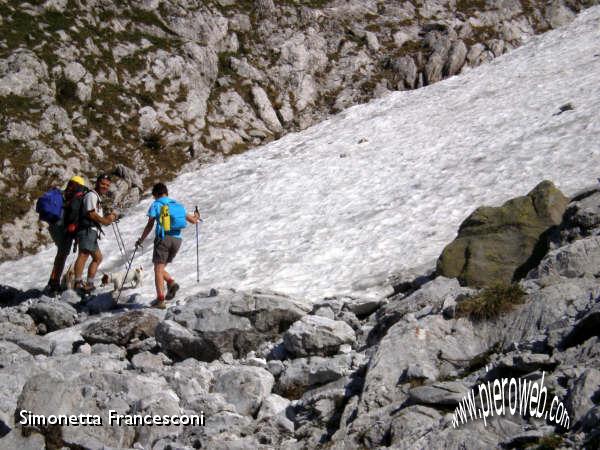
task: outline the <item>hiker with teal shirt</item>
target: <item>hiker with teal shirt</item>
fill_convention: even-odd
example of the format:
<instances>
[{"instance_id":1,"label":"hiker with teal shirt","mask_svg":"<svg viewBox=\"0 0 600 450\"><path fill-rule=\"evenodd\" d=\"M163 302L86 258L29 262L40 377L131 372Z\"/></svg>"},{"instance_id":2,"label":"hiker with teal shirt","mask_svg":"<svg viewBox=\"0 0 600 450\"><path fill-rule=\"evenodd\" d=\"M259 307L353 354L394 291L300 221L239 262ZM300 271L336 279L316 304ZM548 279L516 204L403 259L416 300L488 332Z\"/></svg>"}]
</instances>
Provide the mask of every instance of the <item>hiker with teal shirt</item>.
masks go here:
<instances>
[{"instance_id":1,"label":"hiker with teal shirt","mask_svg":"<svg viewBox=\"0 0 600 450\"><path fill-rule=\"evenodd\" d=\"M168 190L166 184L158 183L153 186L152 193L154 200L149 209L147 214L149 218L140 238L136 242L136 247L140 247L155 226L154 247L152 261L154 265L156 297L151 306L164 310L166 306L165 300L172 300L180 287L166 270L166 266L172 262L180 248L182 241L181 231L186 225L186 221L195 224L200 220L198 213L191 214L186 212L182 205L168 197ZM165 281L167 285L167 292L165 293Z\"/></svg>"}]
</instances>

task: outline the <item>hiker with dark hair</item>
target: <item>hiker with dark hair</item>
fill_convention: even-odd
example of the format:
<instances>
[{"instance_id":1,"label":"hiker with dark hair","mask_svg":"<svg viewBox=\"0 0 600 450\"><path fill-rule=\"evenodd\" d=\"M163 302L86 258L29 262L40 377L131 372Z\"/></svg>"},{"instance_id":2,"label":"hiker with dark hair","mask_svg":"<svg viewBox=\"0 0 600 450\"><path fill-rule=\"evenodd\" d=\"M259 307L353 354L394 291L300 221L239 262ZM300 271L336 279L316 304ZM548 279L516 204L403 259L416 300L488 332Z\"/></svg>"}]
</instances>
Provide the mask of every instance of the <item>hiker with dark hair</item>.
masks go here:
<instances>
[{"instance_id":1,"label":"hiker with dark hair","mask_svg":"<svg viewBox=\"0 0 600 450\"><path fill-rule=\"evenodd\" d=\"M151 306L161 309L166 309L166 300L172 300L180 287L166 270L166 266L172 262L180 248L182 243L181 230L186 226L186 222L196 223L201 219L197 213L187 213L182 205L168 197L168 190L166 185L162 183L156 183L151 191L154 200L148 211L148 221L140 238L136 243L136 247L140 247L155 226L155 232L154 247L152 261L154 265L156 297ZM165 281L168 286L165 294Z\"/></svg>"},{"instance_id":2,"label":"hiker with dark hair","mask_svg":"<svg viewBox=\"0 0 600 450\"><path fill-rule=\"evenodd\" d=\"M95 189L89 190L83 198L83 204L80 210L79 228L76 235L79 251L75 264L74 270L75 278L75 289L84 294L88 294L95 289L94 282L95 275L102 260L102 254L98 245L98 241L102 233L102 225L109 225L117 219L117 215L113 211L104 217L100 197L106 195L111 185L111 181L109 175L101 175L96 178ZM86 262L91 255L92 260L88 268L86 283L82 281L82 276Z\"/></svg>"},{"instance_id":3,"label":"hiker with dark hair","mask_svg":"<svg viewBox=\"0 0 600 450\"><path fill-rule=\"evenodd\" d=\"M75 235L72 218L74 212L78 207L79 202L87 190L85 187L85 180L80 176L73 176L68 182L62 194L62 198L63 202L60 214L60 218L54 222L49 222L49 232L51 237L57 248L57 252L54 259L52 271L47 285L44 289L44 293L52 295L60 291L60 281L66 261L71 249Z\"/></svg>"}]
</instances>

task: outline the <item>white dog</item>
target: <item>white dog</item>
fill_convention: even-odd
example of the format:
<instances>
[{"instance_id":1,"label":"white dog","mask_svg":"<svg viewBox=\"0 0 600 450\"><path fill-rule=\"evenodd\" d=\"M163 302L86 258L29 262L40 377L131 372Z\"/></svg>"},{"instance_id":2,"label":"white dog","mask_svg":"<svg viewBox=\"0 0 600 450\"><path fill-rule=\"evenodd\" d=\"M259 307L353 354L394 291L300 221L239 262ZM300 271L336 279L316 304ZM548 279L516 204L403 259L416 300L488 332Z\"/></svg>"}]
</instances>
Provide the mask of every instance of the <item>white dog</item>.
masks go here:
<instances>
[{"instance_id":1,"label":"white dog","mask_svg":"<svg viewBox=\"0 0 600 450\"><path fill-rule=\"evenodd\" d=\"M144 271L142 265L129 272L125 279L125 271L109 273L103 273L102 282L102 286L107 285L113 283L113 291L117 291L122 287L135 288L139 287L142 283L144 275Z\"/></svg>"}]
</instances>

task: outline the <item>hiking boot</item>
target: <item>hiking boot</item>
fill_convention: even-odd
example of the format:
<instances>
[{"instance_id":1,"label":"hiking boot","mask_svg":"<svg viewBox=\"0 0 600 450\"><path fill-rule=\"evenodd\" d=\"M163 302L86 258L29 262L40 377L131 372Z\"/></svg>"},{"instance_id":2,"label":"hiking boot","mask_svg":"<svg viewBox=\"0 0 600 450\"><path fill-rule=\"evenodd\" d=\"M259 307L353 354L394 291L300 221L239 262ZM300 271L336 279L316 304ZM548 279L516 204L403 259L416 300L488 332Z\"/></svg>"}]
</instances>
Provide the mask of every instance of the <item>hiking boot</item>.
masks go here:
<instances>
[{"instance_id":1,"label":"hiking boot","mask_svg":"<svg viewBox=\"0 0 600 450\"><path fill-rule=\"evenodd\" d=\"M93 283L89 283L80 281L76 283L74 287L75 291L80 292L80 293L85 295L89 294L96 289Z\"/></svg>"},{"instance_id":2,"label":"hiking boot","mask_svg":"<svg viewBox=\"0 0 600 450\"><path fill-rule=\"evenodd\" d=\"M60 291L60 284L52 280L51 279L43 290L43 294L50 296L52 296L59 293Z\"/></svg>"},{"instance_id":3,"label":"hiking boot","mask_svg":"<svg viewBox=\"0 0 600 450\"><path fill-rule=\"evenodd\" d=\"M174 298L176 294L179 289L179 285L175 282L173 281L172 283L168 285L167 293L165 297L166 300L170 300Z\"/></svg>"},{"instance_id":4,"label":"hiking boot","mask_svg":"<svg viewBox=\"0 0 600 450\"><path fill-rule=\"evenodd\" d=\"M166 301L164 300L160 300L158 298L151 302L150 306L154 308L161 309L166 309Z\"/></svg>"}]
</instances>

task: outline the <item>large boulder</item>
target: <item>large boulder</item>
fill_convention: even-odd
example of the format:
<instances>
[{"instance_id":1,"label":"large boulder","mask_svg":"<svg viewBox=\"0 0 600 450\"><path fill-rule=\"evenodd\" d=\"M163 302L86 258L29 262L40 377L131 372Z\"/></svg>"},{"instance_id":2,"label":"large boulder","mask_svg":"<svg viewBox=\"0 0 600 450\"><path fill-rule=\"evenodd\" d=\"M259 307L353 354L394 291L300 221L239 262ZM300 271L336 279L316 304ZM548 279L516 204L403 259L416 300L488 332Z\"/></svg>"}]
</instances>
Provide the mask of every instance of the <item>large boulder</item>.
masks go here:
<instances>
[{"instance_id":1,"label":"large boulder","mask_svg":"<svg viewBox=\"0 0 600 450\"><path fill-rule=\"evenodd\" d=\"M325 384L351 374L356 368L354 365L354 357L350 354L343 354L328 358L316 356L305 358L300 358L285 362L283 370L278 380L276 391L288 398L299 398L305 391Z\"/></svg>"},{"instance_id":2,"label":"large boulder","mask_svg":"<svg viewBox=\"0 0 600 450\"><path fill-rule=\"evenodd\" d=\"M546 252L547 248L543 234L560 223L569 200L549 181L543 181L525 196L514 198L499 207L481 207L476 210L461 224L457 238L445 248L438 260L437 267L438 273L449 278L458 278L462 285L481 287L496 283L509 283L524 276L528 270L536 266Z\"/></svg>"},{"instance_id":3,"label":"large boulder","mask_svg":"<svg viewBox=\"0 0 600 450\"><path fill-rule=\"evenodd\" d=\"M96 417L80 426L23 424L21 428L25 431L33 430L43 434L52 448L102 448L107 447L130 448L136 440L146 448L159 438L167 435L176 436L179 430L177 426L159 426L143 425L129 426L109 421L109 410L115 410L118 414L165 415L181 414L179 400L174 391L170 389L164 379L143 376L127 371L116 373L112 370L84 370L84 363L73 372L68 366L48 370L31 377L24 386L18 400L17 411L22 410L46 416L62 414L69 415L89 414ZM92 420L101 426L91 425Z\"/></svg>"},{"instance_id":4,"label":"large boulder","mask_svg":"<svg viewBox=\"0 0 600 450\"><path fill-rule=\"evenodd\" d=\"M264 399L270 394L275 381L273 375L266 370L258 367L246 366L226 366L213 372L214 378L213 384L211 388L211 392L221 393L227 401L235 406L237 413L248 416L255 416L258 412Z\"/></svg>"},{"instance_id":5,"label":"large boulder","mask_svg":"<svg viewBox=\"0 0 600 450\"><path fill-rule=\"evenodd\" d=\"M221 291L216 297L195 296L188 299L185 305L170 308L163 322L157 328L156 340L166 352L178 358L184 359L190 357L205 361L215 360L225 353L230 353L236 357L241 357L250 351L256 350L262 342L273 340L309 311L309 307L288 297L282 295L257 291L249 292Z\"/></svg>"},{"instance_id":6,"label":"large boulder","mask_svg":"<svg viewBox=\"0 0 600 450\"><path fill-rule=\"evenodd\" d=\"M324 356L333 355L337 353L341 345L346 344L353 344L356 340L355 332L348 324L342 321L336 321L325 317L314 315L304 317L292 325L288 331L283 335L283 341L285 348L290 354L301 357L311 355L320 355Z\"/></svg>"},{"instance_id":7,"label":"large boulder","mask_svg":"<svg viewBox=\"0 0 600 450\"><path fill-rule=\"evenodd\" d=\"M70 305L66 303L54 301L51 299L44 299L46 298L40 300L26 311L35 321L36 323L40 323L45 325L48 331L53 331L73 326L77 322L78 316L77 311Z\"/></svg>"},{"instance_id":8,"label":"large boulder","mask_svg":"<svg viewBox=\"0 0 600 450\"><path fill-rule=\"evenodd\" d=\"M82 330L81 334L86 341L90 343L94 343L115 344L121 346L126 346L133 338L143 339L154 336L156 327L160 320L154 315L145 311L132 311L121 315L104 318L97 322L90 324Z\"/></svg>"}]
</instances>

